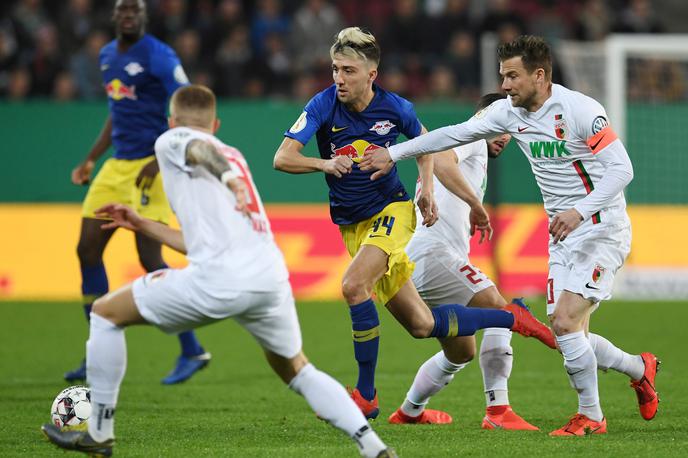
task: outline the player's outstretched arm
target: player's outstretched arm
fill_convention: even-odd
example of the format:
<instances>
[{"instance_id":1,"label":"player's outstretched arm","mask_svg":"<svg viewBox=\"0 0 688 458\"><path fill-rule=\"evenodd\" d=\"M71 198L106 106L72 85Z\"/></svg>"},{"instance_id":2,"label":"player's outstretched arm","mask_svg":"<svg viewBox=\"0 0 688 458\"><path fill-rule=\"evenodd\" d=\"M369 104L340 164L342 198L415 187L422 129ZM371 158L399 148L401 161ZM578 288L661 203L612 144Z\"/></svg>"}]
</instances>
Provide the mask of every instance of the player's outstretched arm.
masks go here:
<instances>
[{"instance_id":1,"label":"player's outstretched arm","mask_svg":"<svg viewBox=\"0 0 688 458\"><path fill-rule=\"evenodd\" d=\"M113 203L105 205L95 211L96 217L111 219L111 221L106 222L101 225L101 229L115 229L121 227L135 232L139 232L162 243L183 254L186 254L186 248L181 231L170 227L161 223L142 217L134 210L126 205Z\"/></svg>"},{"instance_id":2,"label":"player's outstretched arm","mask_svg":"<svg viewBox=\"0 0 688 458\"><path fill-rule=\"evenodd\" d=\"M469 205L471 209L470 216L470 234L473 235L477 229L481 234L480 243L482 243L487 235L488 241L492 236L493 230L490 223L489 215L457 166L458 159L454 150L448 150L434 155L434 172L441 184L451 192Z\"/></svg>"},{"instance_id":3,"label":"player's outstretched arm","mask_svg":"<svg viewBox=\"0 0 688 458\"><path fill-rule=\"evenodd\" d=\"M83 185L88 183L96 161L107 151L111 144L112 124L111 115L108 116L95 142L84 161L74 168L71 174L71 180L73 184L79 185Z\"/></svg>"},{"instance_id":4,"label":"player's outstretched arm","mask_svg":"<svg viewBox=\"0 0 688 458\"><path fill-rule=\"evenodd\" d=\"M215 176L232 191L235 196L237 202L236 209L250 218L250 211L248 207L250 199L247 187L234 170L228 160L221 154L217 150L211 143L200 139L193 139L187 144L185 153L186 163L190 165L198 165L204 167Z\"/></svg>"},{"instance_id":5,"label":"player's outstretched arm","mask_svg":"<svg viewBox=\"0 0 688 458\"><path fill-rule=\"evenodd\" d=\"M318 172L335 175L339 179L345 174L350 173L354 162L347 156L340 156L327 160L313 157L309 157L302 154L303 144L296 140L286 137L274 155L273 167L277 170L295 174Z\"/></svg>"}]
</instances>

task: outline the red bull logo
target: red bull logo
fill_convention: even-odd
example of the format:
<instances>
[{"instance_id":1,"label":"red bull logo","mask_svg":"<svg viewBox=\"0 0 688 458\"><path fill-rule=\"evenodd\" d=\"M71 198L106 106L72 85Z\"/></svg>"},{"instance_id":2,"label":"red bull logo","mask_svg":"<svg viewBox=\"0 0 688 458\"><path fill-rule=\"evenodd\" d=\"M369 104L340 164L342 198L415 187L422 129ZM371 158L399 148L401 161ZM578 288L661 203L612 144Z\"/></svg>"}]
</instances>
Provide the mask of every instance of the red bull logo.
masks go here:
<instances>
[{"instance_id":1,"label":"red bull logo","mask_svg":"<svg viewBox=\"0 0 688 458\"><path fill-rule=\"evenodd\" d=\"M137 100L137 98L134 85L130 86L124 84L120 79L114 79L105 85L107 96L113 100L118 101L124 99Z\"/></svg>"},{"instance_id":2,"label":"red bull logo","mask_svg":"<svg viewBox=\"0 0 688 458\"><path fill-rule=\"evenodd\" d=\"M337 148L331 143L332 157L341 156L349 156L354 162L359 163L366 152L381 149L382 147L360 139L354 141L350 144Z\"/></svg>"}]
</instances>

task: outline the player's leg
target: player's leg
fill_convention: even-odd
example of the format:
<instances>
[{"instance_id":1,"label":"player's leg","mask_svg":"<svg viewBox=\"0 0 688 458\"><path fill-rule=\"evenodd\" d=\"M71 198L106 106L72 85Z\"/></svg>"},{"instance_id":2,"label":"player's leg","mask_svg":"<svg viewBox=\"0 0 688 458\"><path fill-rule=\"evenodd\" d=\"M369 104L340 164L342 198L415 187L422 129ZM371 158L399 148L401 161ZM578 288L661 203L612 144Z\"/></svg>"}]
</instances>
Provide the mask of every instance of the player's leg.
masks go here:
<instances>
[{"instance_id":1,"label":"player's leg","mask_svg":"<svg viewBox=\"0 0 688 458\"><path fill-rule=\"evenodd\" d=\"M162 384L174 384L183 382L192 377L195 373L209 364L212 355L204 350L193 331L185 331L178 335L181 348L181 352L172 371L162 380ZM168 225L171 211L163 188L160 174L157 174L148 188L139 188L133 187L133 200L140 215ZM162 248L161 243L137 232L135 236L138 255L141 265L148 272L168 268L162 256ZM152 160L147 158L138 161L138 165L135 169L137 176L142 166L143 168Z\"/></svg>"},{"instance_id":2,"label":"player's leg","mask_svg":"<svg viewBox=\"0 0 688 458\"><path fill-rule=\"evenodd\" d=\"M587 429L594 433L606 433L606 422L600 406L597 373L597 361L593 350L585 334L585 324L593 306L592 302L579 294L564 290L558 296L554 310L550 318L557 342L564 359L564 366L567 372L572 387L577 391L579 403L577 414L563 427L551 433L551 435L585 435Z\"/></svg>"},{"instance_id":3,"label":"player's leg","mask_svg":"<svg viewBox=\"0 0 688 458\"><path fill-rule=\"evenodd\" d=\"M193 330L180 333L178 337L181 347L181 353L176 362L175 366L172 370L166 377L162 379L162 384L174 384L184 382L209 363L211 355L205 351L196 337ZM148 272L153 272L157 270L168 268L162 257L162 246L159 242L137 232L135 235L138 254L141 265Z\"/></svg>"},{"instance_id":4,"label":"player's leg","mask_svg":"<svg viewBox=\"0 0 688 458\"><path fill-rule=\"evenodd\" d=\"M265 354L272 368L291 389L305 398L312 410L321 418L344 432L358 445L361 455L368 457L377 457L388 448L372 429L363 414L343 387L337 381L327 374L317 369L313 364L309 363L303 352L299 352L295 357L287 358L266 350Z\"/></svg>"},{"instance_id":5,"label":"player's leg","mask_svg":"<svg viewBox=\"0 0 688 458\"><path fill-rule=\"evenodd\" d=\"M486 414L482 423L483 429L534 430L539 430L514 412L510 405L508 394L508 380L510 376L513 364L513 349L510 344L512 336L512 331L501 328L486 328L484 332L480 348L479 363L483 377L486 401ZM502 308L508 304L494 285L490 282L489 286L475 293L469 302L469 307L490 308Z\"/></svg>"},{"instance_id":6,"label":"player's leg","mask_svg":"<svg viewBox=\"0 0 688 458\"><path fill-rule=\"evenodd\" d=\"M81 225L80 236L77 248L77 252L82 280L82 301L85 317L89 322L93 302L98 298L107 293L109 288L107 275L103 261L103 252L115 230L102 230L100 226L104 224L102 220L83 217ZM64 374L64 379L71 383L81 380L85 380L86 374L86 365L84 360L79 367Z\"/></svg>"},{"instance_id":7,"label":"player's leg","mask_svg":"<svg viewBox=\"0 0 688 458\"><path fill-rule=\"evenodd\" d=\"M426 409L429 400L451 382L456 374L472 360L475 354L475 336L465 336L440 339L442 350L423 363L419 369L401 407L389 417L389 422L395 424L447 424L452 422L451 416L443 411Z\"/></svg>"},{"instance_id":8,"label":"player's leg","mask_svg":"<svg viewBox=\"0 0 688 458\"><path fill-rule=\"evenodd\" d=\"M358 380L352 394L359 404L368 418L375 418L378 414L375 386L375 372L379 347L379 317L372 295L374 284L387 272L388 254L376 246L364 245L359 249L344 275L342 283L342 293L349 306L352 328L354 355L358 365Z\"/></svg>"},{"instance_id":9,"label":"player's leg","mask_svg":"<svg viewBox=\"0 0 688 458\"><path fill-rule=\"evenodd\" d=\"M235 300L246 310L234 316L237 322L253 335L264 350L268 361L279 377L293 390L303 396L317 415L343 431L357 443L363 456L378 457L387 447L372 430L360 410L343 387L331 377L310 364L301 349L302 343L301 334L291 289L287 283L278 290L270 293L244 293Z\"/></svg>"}]
</instances>

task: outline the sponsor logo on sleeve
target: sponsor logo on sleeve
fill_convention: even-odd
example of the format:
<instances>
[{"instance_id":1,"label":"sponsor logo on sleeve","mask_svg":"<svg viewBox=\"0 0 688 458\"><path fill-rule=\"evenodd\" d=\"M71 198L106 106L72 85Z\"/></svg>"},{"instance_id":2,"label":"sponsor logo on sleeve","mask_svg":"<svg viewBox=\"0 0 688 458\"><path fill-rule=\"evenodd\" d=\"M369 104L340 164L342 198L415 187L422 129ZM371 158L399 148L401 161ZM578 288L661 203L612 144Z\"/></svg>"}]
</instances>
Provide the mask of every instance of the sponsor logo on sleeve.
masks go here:
<instances>
[{"instance_id":1,"label":"sponsor logo on sleeve","mask_svg":"<svg viewBox=\"0 0 688 458\"><path fill-rule=\"evenodd\" d=\"M175 81L179 83L180 84L188 84L189 80L186 74L181 65L178 64L174 69L173 74Z\"/></svg>"},{"instance_id":2,"label":"sponsor logo on sleeve","mask_svg":"<svg viewBox=\"0 0 688 458\"><path fill-rule=\"evenodd\" d=\"M304 111L302 113L296 121L289 130L289 132L293 133L297 133L301 131L306 127L307 123L307 113L308 112Z\"/></svg>"},{"instance_id":3,"label":"sponsor logo on sleeve","mask_svg":"<svg viewBox=\"0 0 688 458\"><path fill-rule=\"evenodd\" d=\"M607 120L604 116L598 116L593 120L592 125L592 134L596 134L608 126L609 124Z\"/></svg>"}]
</instances>

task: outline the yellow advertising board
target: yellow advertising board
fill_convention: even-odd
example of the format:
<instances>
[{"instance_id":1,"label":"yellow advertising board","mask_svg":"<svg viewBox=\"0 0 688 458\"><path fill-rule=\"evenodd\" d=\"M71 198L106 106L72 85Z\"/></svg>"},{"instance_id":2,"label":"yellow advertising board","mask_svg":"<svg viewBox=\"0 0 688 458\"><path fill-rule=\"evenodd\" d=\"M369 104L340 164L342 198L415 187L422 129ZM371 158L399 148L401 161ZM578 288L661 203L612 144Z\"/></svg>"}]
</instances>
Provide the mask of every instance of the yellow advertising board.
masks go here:
<instances>
[{"instance_id":1,"label":"yellow advertising board","mask_svg":"<svg viewBox=\"0 0 688 458\"><path fill-rule=\"evenodd\" d=\"M80 277L76 249L80 227L80 206L71 204L60 205L46 204L19 205L5 204L0 206L0 299L77 300L80 296ZM341 277L350 260L342 243L337 227L330 222L327 205L268 205L267 210L277 242L285 255L296 297L300 299L339 299ZM547 219L540 205L503 205L492 212L497 236L489 243L478 246L476 237L472 240L471 257L473 262L492 278L506 294L544 294L547 272ZM631 254L623 270L629 274L620 281L628 283L627 290L640 289L644 278L656 286L658 281L670 279L668 288L678 296L688 291L688 244L674 238L667 238L664 231L676 231L688 226L688 206L637 206L628 208L633 224L633 242ZM134 279L143 273L137 259L133 235L122 229L115 234L104 255L111 288L115 288ZM185 266L185 257L166 248L163 255L171 267Z\"/></svg>"}]
</instances>

